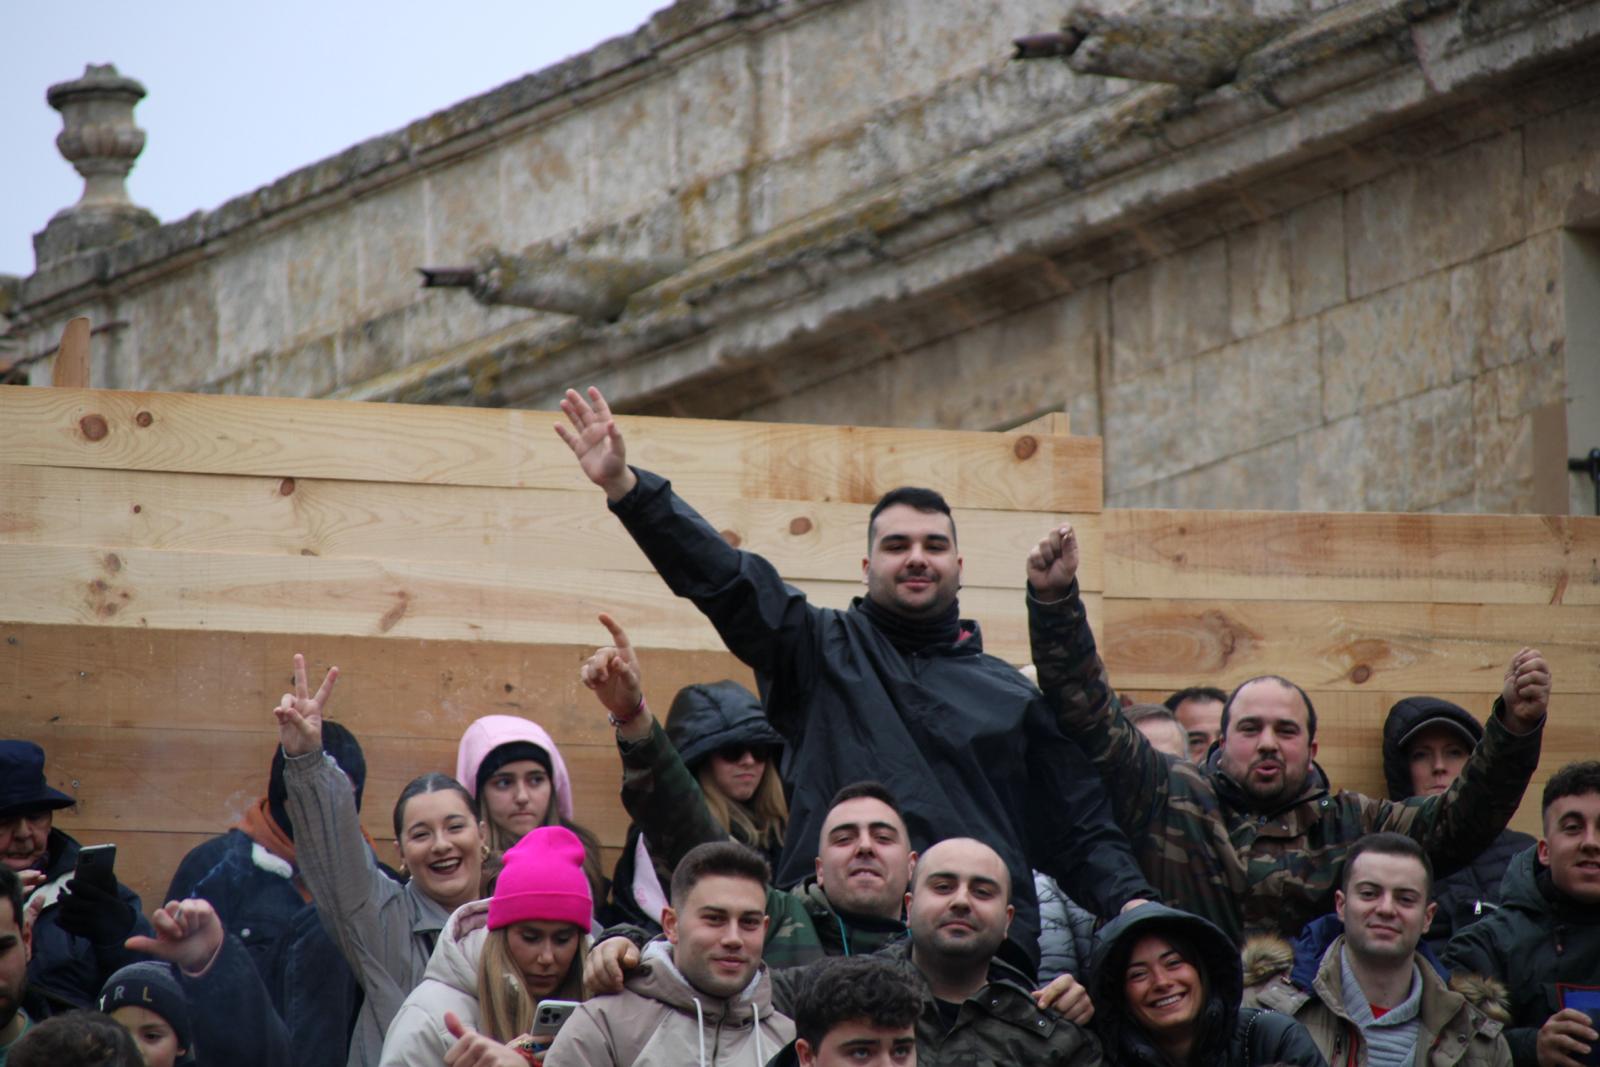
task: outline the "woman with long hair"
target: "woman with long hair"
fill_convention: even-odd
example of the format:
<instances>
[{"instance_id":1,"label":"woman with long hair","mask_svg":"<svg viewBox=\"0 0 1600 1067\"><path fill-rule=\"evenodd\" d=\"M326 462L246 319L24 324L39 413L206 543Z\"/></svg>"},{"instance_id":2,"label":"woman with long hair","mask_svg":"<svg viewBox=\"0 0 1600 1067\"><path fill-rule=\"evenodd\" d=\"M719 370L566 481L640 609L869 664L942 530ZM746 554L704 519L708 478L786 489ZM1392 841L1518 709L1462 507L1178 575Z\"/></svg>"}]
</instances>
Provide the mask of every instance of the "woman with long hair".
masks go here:
<instances>
[{"instance_id":1,"label":"woman with long hair","mask_svg":"<svg viewBox=\"0 0 1600 1067\"><path fill-rule=\"evenodd\" d=\"M471 907L452 916L423 980L408 997L392 1023L382 1051L381 1067L438 1067L457 1041L526 1046L539 1002L547 1000L582 1001L582 965L587 952L592 900L583 867L585 852L581 839L564 827L535 827L507 851L487 911L487 926L462 933L477 911Z\"/></svg>"},{"instance_id":2,"label":"woman with long hair","mask_svg":"<svg viewBox=\"0 0 1600 1067\"><path fill-rule=\"evenodd\" d=\"M304 656L294 656L295 693L285 693L274 713L285 758L284 779L300 870L324 924L333 935L365 995L351 1038L348 1067L375 1067L386 1031L407 995L421 981L441 930L456 908L480 898L487 846L468 791L447 775L432 772L414 779L402 790L393 811L393 824L401 866L408 878L402 886L380 870L365 842L350 780L322 748L322 717L339 672L333 667L314 696L309 693Z\"/></svg>"},{"instance_id":3,"label":"woman with long hair","mask_svg":"<svg viewBox=\"0 0 1600 1067\"><path fill-rule=\"evenodd\" d=\"M1158 904L1144 904L1114 919L1100 931L1088 977L1095 1012L1093 1020L1107 1062L1115 1067L1265 1067L1272 1064L1291 1064L1297 1067L1327 1067L1307 1029L1288 1015L1241 1006L1244 988L1239 950L1217 927L1200 917Z\"/></svg>"},{"instance_id":4,"label":"woman with long hair","mask_svg":"<svg viewBox=\"0 0 1600 1067\"><path fill-rule=\"evenodd\" d=\"M770 724L757 695L731 680L686 686L675 695L663 730L644 703L638 659L621 627L608 614L599 615L615 642L596 651L583 666L581 678L611 714L624 769L622 800L634 821L611 885L617 919L657 929L672 869L690 848L705 841L729 837L762 853L774 869L783 846L789 812L778 766L784 740Z\"/></svg>"},{"instance_id":5,"label":"woman with long hair","mask_svg":"<svg viewBox=\"0 0 1600 1067\"><path fill-rule=\"evenodd\" d=\"M573 832L585 846L584 867L594 899L603 900L606 892L599 839L575 821L572 787L565 761L550 735L536 723L518 716L490 715L477 719L466 728L458 745L457 777L473 796L479 818L486 826L492 866L534 827L561 826Z\"/></svg>"}]
</instances>

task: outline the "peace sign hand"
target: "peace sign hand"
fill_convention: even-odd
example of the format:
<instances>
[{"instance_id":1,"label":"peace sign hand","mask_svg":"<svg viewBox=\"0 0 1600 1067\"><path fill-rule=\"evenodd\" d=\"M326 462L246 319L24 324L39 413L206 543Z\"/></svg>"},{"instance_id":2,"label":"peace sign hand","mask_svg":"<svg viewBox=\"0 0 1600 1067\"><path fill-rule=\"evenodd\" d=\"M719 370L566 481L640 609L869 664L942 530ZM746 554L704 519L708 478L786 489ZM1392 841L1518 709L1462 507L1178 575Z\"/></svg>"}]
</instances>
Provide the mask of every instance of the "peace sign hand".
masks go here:
<instances>
[{"instance_id":1,"label":"peace sign hand","mask_svg":"<svg viewBox=\"0 0 1600 1067\"><path fill-rule=\"evenodd\" d=\"M302 756L321 749L323 712L339 675L339 668L331 667L314 697L309 692L304 655L297 653L294 657L294 671L295 693L284 693L273 712L278 724L280 742L287 757Z\"/></svg>"}]
</instances>

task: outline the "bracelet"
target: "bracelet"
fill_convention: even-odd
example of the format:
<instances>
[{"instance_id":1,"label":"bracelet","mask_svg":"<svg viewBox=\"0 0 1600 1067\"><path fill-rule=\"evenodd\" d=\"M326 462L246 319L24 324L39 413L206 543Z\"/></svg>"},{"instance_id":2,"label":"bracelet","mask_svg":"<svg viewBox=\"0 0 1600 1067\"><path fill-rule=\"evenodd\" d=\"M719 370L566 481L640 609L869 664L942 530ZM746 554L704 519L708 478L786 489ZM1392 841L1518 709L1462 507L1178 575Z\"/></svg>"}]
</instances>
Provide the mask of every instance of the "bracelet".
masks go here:
<instances>
[{"instance_id":1,"label":"bracelet","mask_svg":"<svg viewBox=\"0 0 1600 1067\"><path fill-rule=\"evenodd\" d=\"M639 717L645 710L645 700L642 693L638 703L632 712L624 719L619 719L615 714L608 712L608 721L613 728L620 729L629 725Z\"/></svg>"}]
</instances>

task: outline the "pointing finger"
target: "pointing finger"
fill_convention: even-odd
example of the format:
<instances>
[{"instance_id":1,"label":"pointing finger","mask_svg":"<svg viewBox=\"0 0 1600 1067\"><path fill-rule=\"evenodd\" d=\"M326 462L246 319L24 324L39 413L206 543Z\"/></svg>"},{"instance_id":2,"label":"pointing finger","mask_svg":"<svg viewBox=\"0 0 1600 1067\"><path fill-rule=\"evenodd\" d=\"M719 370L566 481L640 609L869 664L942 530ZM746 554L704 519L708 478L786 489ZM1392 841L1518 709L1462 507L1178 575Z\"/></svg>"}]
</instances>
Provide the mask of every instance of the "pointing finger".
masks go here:
<instances>
[{"instance_id":1,"label":"pointing finger","mask_svg":"<svg viewBox=\"0 0 1600 1067\"><path fill-rule=\"evenodd\" d=\"M294 676L295 696L302 701L309 697L305 660L302 654L296 653L293 658L294 666Z\"/></svg>"},{"instance_id":2,"label":"pointing finger","mask_svg":"<svg viewBox=\"0 0 1600 1067\"><path fill-rule=\"evenodd\" d=\"M330 695L339 676L339 670L338 666L332 666L329 670L316 695L315 702L321 708Z\"/></svg>"},{"instance_id":3,"label":"pointing finger","mask_svg":"<svg viewBox=\"0 0 1600 1067\"><path fill-rule=\"evenodd\" d=\"M619 650L623 650L631 648L627 635L622 628L609 614L603 612L598 615L599 620L611 634L614 646Z\"/></svg>"}]
</instances>

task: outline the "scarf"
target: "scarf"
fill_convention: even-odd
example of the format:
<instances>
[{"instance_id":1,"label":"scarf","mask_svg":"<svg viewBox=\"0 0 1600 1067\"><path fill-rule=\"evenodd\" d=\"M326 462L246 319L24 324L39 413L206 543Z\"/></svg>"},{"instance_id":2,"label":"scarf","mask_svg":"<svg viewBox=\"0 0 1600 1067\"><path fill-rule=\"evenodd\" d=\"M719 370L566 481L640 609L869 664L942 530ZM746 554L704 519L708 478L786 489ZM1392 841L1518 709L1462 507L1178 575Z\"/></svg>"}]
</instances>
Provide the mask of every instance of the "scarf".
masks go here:
<instances>
[{"instance_id":1,"label":"scarf","mask_svg":"<svg viewBox=\"0 0 1600 1067\"><path fill-rule=\"evenodd\" d=\"M947 609L936 616L924 619L913 619L897 614L879 606L866 597L857 597L853 604L902 654L911 654L931 647L953 645L962 638L959 615L959 603L953 601Z\"/></svg>"}]
</instances>

